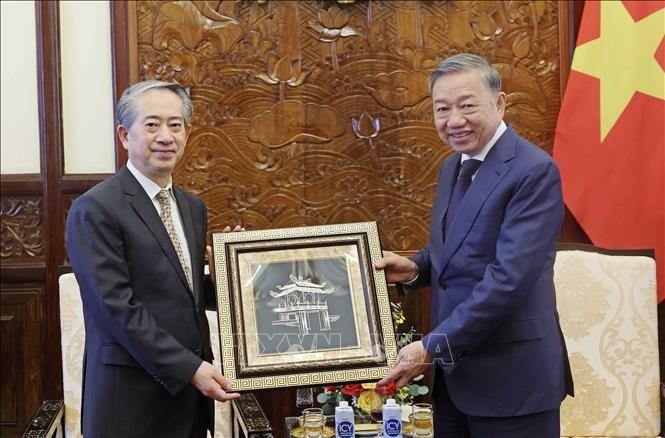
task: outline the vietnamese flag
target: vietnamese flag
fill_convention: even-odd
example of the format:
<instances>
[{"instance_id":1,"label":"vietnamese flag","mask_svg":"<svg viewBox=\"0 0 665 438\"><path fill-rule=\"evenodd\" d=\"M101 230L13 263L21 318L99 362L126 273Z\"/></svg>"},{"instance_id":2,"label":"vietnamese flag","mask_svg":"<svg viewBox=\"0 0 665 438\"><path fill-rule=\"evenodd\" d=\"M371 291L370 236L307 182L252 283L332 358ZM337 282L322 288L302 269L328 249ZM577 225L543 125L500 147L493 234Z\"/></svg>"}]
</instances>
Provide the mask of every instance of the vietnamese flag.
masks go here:
<instances>
[{"instance_id":1,"label":"vietnamese flag","mask_svg":"<svg viewBox=\"0 0 665 438\"><path fill-rule=\"evenodd\" d=\"M657 263L658 301L665 297L665 21L665 1L586 1L576 48L557 124L553 154L561 170L565 203L594 244L601 247L619 249L654 248Z\"/></svg>"}]
</instances>

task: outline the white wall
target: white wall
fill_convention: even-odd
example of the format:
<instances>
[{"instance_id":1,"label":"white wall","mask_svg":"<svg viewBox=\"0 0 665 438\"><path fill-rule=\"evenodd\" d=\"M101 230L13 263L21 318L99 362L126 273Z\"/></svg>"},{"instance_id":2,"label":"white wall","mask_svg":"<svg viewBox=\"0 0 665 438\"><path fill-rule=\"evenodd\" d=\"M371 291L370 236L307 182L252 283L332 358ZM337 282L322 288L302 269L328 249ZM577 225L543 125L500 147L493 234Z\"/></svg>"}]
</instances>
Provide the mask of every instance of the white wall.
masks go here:
<instances>
[{"instance_id":1,"label":"white wall","mask_svg":"<svg viewBox=\"0 0 665 438\"><path fill-rule=\"evenodd\" d=\"M111 63L110 8L108 1L60 1L60 28L64 161L66 174L97 173L114 173L115 169L112 72Z\"/></svg>"},{"instance_id":2,"label":"white wall","mask_svg":"<svg viewBox=\"0 0 665 438\"><path fill-rule=\"evenodd\" d=\"M115 168L110 25L110 10L109 1L60 1L60 22L64 164L66 174L101 173L114 173ZM1 113L0 170L2 174L40 173L40 158L36 69L35 20L34 1L9 1L1 0L1 47Z\"/></svg>"},{"instance_id":3,"label":"white wall","mask_svg":"<svg viewBox=\"0 0 665 438\"><path fill-rule=\"evenodd\" d=\"M0 1L0 87L0 173L5 174L40 173L40 157L37 88L35 30L35 10L34 1Z\"/></svg>"}]
</instances>

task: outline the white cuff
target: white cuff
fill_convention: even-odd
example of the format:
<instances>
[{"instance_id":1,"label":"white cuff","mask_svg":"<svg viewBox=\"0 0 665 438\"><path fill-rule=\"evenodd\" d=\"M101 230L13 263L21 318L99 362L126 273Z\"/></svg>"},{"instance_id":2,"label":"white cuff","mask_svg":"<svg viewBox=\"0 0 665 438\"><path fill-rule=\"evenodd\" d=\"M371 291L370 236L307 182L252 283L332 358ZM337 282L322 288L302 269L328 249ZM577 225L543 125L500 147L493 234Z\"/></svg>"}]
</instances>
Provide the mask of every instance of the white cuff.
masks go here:
<instances>
[{"instance_id":1,"label":"white cuff","mask_svg":"<svg viewBox=\"0 0 665 438\"><path fill-rule=\"evenodd\" d=\"M408 281L404 282L402 282L403 285L410 286L414 284L418 279L419 275L419 273L417 265L416 266L416 276L412 279Z\"/></svg>"}]
</instances>

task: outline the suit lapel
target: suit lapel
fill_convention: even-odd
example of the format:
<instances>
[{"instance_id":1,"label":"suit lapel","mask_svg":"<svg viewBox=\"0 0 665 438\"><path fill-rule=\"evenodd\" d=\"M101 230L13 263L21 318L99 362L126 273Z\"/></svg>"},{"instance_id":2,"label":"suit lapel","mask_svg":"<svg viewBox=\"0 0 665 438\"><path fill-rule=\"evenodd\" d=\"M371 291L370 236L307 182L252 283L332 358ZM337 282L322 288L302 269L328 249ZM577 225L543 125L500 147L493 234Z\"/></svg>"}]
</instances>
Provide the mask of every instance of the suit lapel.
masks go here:
<instances>
[{"instance_id":1,"label":"suit lapel","mask_svg":"<svg viewBox=\"0 0 665 438\"><path fill-rule=\"evenodd\" d=\"M445 217L448 207L452 190L459 165L461 155L456 153L444 162L440 173L432 216L430 234L433 245L430 245L430 254L433 266L441 266L442 260L441 258L442 252L435 248L441 248L441 243L444 239L443 232Z\"/></svg>"},{"instance_id":2,"label":"suit lapel","mask_svg":"<svg viewBox=\"0 0 665 438\"><path fill-rule=\"evenodd\" d=\"M130 204L137 214L149 229L159 244L168 259L178 274L185 286L189 289L184 271L169 235L152 202L138 182L127 168L123 167L119 172L119 176Z\"/></svg>"},{"instance_id":3,"label":"suit lapel","mask_svg":"<svg viewBox=\"0 0 665 438\"><path fill-rule=\"evenodd\" d=\"M485 158L465 196L446 235L441 253L440 267L442 273L450 259L466 237L468 233L486 200L495 188L511 168L506 164L515 156L516 134L509 128L500 138Z\"/></svg>"},{"instance_id":4,"label":"suit lapel","mask_svg":"<svg viewBox=\"0 0 665 438\"><path fill-rule=\"evenodd\" d=\"M193 273L199 272L199 263L201 255L197 252L198 246L198 242L196 242L191 209L182 191L178 187L174 186L173 187L174 194L177 202L185 236L189 252L192 271L192 286L195 291L198 287L198 276ZM194 294L195 301L198 301L198 294Z\"/></svg>"}]
</instances>

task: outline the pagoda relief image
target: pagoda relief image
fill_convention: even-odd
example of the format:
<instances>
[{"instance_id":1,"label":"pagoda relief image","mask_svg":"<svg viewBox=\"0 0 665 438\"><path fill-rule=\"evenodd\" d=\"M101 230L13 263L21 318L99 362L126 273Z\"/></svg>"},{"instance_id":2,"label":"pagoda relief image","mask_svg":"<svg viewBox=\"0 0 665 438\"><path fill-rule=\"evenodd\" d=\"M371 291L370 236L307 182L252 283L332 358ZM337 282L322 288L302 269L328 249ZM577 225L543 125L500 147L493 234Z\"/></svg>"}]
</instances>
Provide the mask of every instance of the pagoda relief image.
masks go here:
<instances>
[{"instance_id":1,"label":"pagoda relief image","mask_svg":"<svg viewBox=\"0 0 665 438\"><path fill-rule=\"evenodd\" d=\"M330 315L326 297L334 292L334 288L325 288L326 282L319 284L311 282L311 277L304 279L300 275L296 278L293 274L289 274L290 282L282 286L275 286L280 292L268 291L271 296L279 300L278 306L272 310L279 315L279 319L272 321L272 325L282 325L292 327L298 327L300 335L304 336L310 334L310 314L318 314L319 325L320 331L330 331L332 322L338 321L340 315Z\"/></svg>"}]
</instances>

